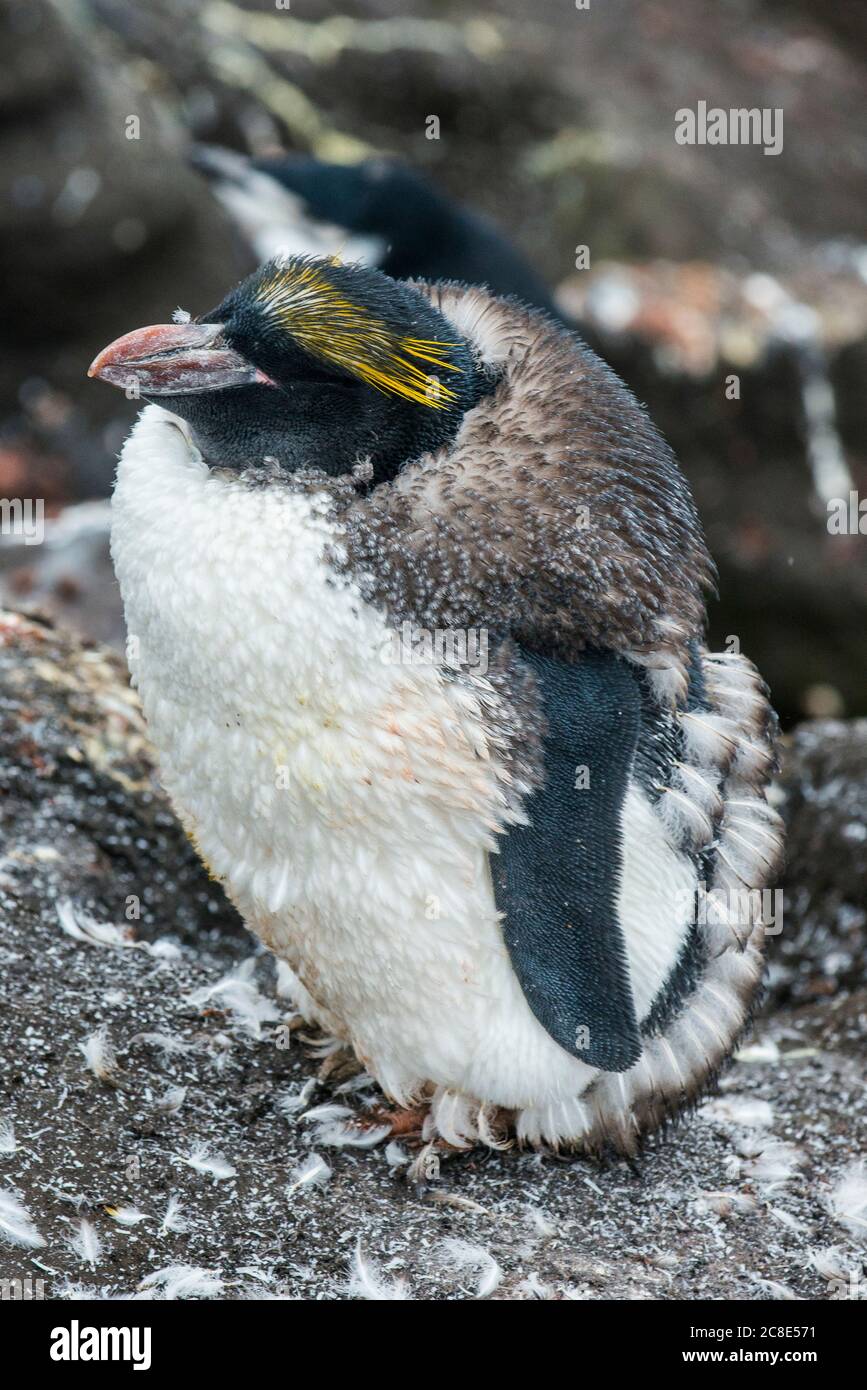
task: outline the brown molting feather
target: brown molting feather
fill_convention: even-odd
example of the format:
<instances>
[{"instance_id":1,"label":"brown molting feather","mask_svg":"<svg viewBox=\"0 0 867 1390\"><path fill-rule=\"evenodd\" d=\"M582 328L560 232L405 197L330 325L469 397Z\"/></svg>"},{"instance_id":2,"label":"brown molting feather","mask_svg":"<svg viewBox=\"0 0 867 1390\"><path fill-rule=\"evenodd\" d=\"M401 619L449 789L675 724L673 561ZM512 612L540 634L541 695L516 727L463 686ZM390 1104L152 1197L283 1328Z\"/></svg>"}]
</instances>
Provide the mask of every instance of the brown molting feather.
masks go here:
<instances>
[{"instance_id":1,"label":"brown molting feather","mask_svg":"<svg viewBox=\"0 0 867 1390\"><path fill-rule=\"evenodd\" d=\"M618 651L653 672L659 701L675 705L685 696L690 640L704 631L704 591L715 575L688 486L668 446L624 384L578 338L542 315L474 288L415 283L500 378L496 391L468 412L452 443L405 466L395 479L365 493L363 476L331 477L317 470L288 475L261 467L244 475L250 486L278 483L294 491L328 494L344 534L331 556L335 570L358 581L367 600L384 608L394 629L407 620L426 629L485 629L490 663L486 682L471 670L453 673L487 703L486 723L511 783L503 788L506 807L513 812L541 778L541 727L530 676L514 643L572 660L588 645Z\"/></svg>"},{"instance_id":2,"label":"brown molting feather","mask_svg":"<svg viewBox=\"0 0 867 1390\"><path fill-rule=\"evenodd\" d=\"M684 640L704 631L704 590L713 584L713 569L690 492L672 454L640 406L615 375L572 334L522 306L494 299L480 289L417 285L502 376L494 393L468 412L455 439L443 449L407 465L396 478L342 510L348 567L363 579L368 599L384 606L392 623L410 620L429 628L483 627L569 659L587 645L634 653L671 644L661 638L666 619L674 617Z\"/></svg>"},{"instance_id":3,"label":"brown molting feather","mask_svg":"<svg viewBox=\"0 0 867 1390\"><path fill-rule=\"evenodd\" d=\"M691 638L702 636L705 623L704 592L713 588L715 574L689 488L671 451L637 401L613 372L577 337L537 312L472 287L415 284L500 377L496 390L467 413L455 438L446 447L408 463L394 479L364 493L364 476L332 477L317 469L288 474L261 466L242 475L249 486L278 484L293 491L329 495L344 534L332 560L337 570L359 581L368 600L383 607L394 628L407 620L429 629L485 628L492 643L507 637L568 660L590 645L617 651L670 677L679 693Z\"/></svg>"}]
</instances>

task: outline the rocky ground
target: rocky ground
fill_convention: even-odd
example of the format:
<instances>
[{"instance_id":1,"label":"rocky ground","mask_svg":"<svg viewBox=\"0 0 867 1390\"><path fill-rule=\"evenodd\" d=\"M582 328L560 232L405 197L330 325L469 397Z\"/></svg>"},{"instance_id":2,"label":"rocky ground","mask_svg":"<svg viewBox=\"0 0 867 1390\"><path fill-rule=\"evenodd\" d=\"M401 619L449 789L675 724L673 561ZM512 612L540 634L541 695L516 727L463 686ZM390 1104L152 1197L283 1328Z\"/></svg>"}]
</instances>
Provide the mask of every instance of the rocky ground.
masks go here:
<instances>
[{"instance_id":1,"label":"rocky ground","mask_svg":"<svg viewBox=\"0 0 867 1390\"><path fill-rule=\"evenodd\" d=\"M808 935L797 961L772 947L777 982L772 1000L715 1093L692 1115L652 1142L636 1167L516 1152L459 1155L415 1183L407 1180L407 1151L396 1145L356 1148L350 1120L376 1102L375 1090L297 1028L270 957L260 953L197 861L158 790L138 711L117 658L7 613L0 624L1 806L6 849L0 865L0 1055L0 1278L42 1279L46 1298L111 1297L260 1299L824 1299L850 1296L863 1267L867 1219L865 1043L867 992L825 966L848 947L833 931L812 946ZM816 729L790 754L786 806L797 784L804 838L829 754L815 755ZM834 795L842 825L865 824L839 767ZM802 869L800 887L817 912L824 884L811 886Z\"/></svg>"}]
</instances>

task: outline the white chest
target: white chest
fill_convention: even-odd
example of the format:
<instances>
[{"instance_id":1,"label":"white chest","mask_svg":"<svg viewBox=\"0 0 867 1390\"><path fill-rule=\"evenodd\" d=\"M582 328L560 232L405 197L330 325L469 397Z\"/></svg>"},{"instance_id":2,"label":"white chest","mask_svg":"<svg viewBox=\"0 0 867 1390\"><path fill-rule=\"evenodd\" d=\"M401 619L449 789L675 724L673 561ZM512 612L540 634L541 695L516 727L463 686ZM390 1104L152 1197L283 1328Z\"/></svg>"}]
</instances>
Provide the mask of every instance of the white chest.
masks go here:
<instances>
[{"instance_id":1,"label":"white chest","mask_svg":"<svg viewBox=\"0 0 867 1390\"><path fill-rule=\"evenodd\" d=\"M297 970L329 1024L350 1036L393 1094L431 1073L431 1034L440 1030L443 1074L472 1065L492 997L506 1013L517 1007L548 1044L526 1005L510 969L493 901L487 861L491 827L501 807L497 765L489 756L474 697L429 666L394 664L384 619L329 567L322 551L340 541L321 500L268 488L253 489L207 469L163 411L146 409L123 453L113 507L112 548L127 615L130 664L160 759L163 782L211 868L227 885L250 925Z\"/></svg>"},{"instance_id":2,"label":"white chest","mask_svg":"<svg viewBox=\"0 0 867 1390\"><path fill-rule=\"evenodd\" d=\"M313 999L315 1017L353 1044L388 1093L401 1100L424 1081L512 1108L578 1093L595 1073L559 1048L534 1018L512 970L495 906L488 863L495 827L503 825L502 769L489 749L473 689L444 679L434 666L395 664L386 622L328 562L326 549L340 546L340 530L327 518L327 501L271 487L255 489L207 468L165 411L148 406L124 448L113 505L112 550L126 609L130 664L172 801L213 872L223 880L250 927L292 967ZM671 927L648 919L649 874L687 872L662 844L648 857L650 810L630 797L625 822L626 862L620 903L637 1000L647 1006L677 951Z\"/></svg>"},{"instance_id":3,"label":"white chest","mask_svg":"<svg viewBox=\"0 0 867 1390\"><path fill-rule=\"evenodd\" d=\"M327 546L340 546L339 530L327 519L327 499L245 486L229 475L212 473L190 453L188 443L162 412L147 410L123 453L113 507L112 548L127 615L130 663L171 788L196 805L209 796L214 812L244 817L228 826L236 852L250 814L293 826L295 836L313 819L338 831L365 827L373 839L400 827L402 839L414 829L400 818L410 803L418 800L460 817L497 793L473 698L441 678L434 667L396 664L383 617L363 601L355 585L339 577L323 554Z\"/></svg>"}]
</instances>

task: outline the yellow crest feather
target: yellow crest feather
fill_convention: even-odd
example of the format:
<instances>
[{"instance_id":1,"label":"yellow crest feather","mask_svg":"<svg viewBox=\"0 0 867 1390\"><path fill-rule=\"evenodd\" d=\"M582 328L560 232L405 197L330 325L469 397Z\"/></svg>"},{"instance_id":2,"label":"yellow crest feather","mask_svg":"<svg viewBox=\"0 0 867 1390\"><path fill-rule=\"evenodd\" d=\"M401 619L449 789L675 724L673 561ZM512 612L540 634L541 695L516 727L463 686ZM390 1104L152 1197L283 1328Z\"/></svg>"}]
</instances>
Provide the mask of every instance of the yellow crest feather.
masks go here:
<instances>
[{"instance_id":1,"label":"yellow crest feather","mask_svg":"<svg viewBox=\"0 0 867 1390\"><path fill-rule=\"evenodd\" d=\"M340 366L376 389L439 410L457 399L455 392L424 368L425 363L442 371L461 372L461 368L447 359L456 344L396 334L384 321L347 298L328 279L317 265L301 261L285 266L276 265L258 286L256 297L265 310L311 355Z\"/></svg>"}]
</instances>

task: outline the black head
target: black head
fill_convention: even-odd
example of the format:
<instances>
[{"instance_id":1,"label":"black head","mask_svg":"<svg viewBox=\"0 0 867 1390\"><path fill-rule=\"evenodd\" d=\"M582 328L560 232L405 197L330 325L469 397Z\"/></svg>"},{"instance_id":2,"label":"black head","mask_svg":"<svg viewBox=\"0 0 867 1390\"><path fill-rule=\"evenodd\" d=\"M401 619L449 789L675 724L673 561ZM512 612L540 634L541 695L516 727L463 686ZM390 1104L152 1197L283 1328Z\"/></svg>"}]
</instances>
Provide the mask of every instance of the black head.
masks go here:
<instances>
[{"instance_id":1,"label":"black head","mask_svg":"<svg viewBox=\"0 0 867 1390\"><path fill-rule=\"evenodd\" d=\"M435 240L448 215L448 205L428 181L400 163L380 157L353 164L336 164L301 155L283 155L252 160L252 167L272 178L302 199L310 216L319 222L333 224L352 232L379 235L389 245L424 236Z\"/></svg>"},{"instance_id":2,"label":"black head","mask_svg":"<svg viewBox=\"0 0 867 1390\"><path fill-rule=\"evenodd\" d=\"M269 262L230 292L217 308L193 322L159 325L126 335L105 349L92 365L89 373L158 403L187 421L204 458L214 466L245 468L273 458L287 471L316 467L334 475L350 472L359 461L370 458L375 482L393 477L401 465L448 441L456 433L465 412L493 387L492 379L470 346L418 291L369 268L298 257Z\"/></svg>"}]
</instances>

